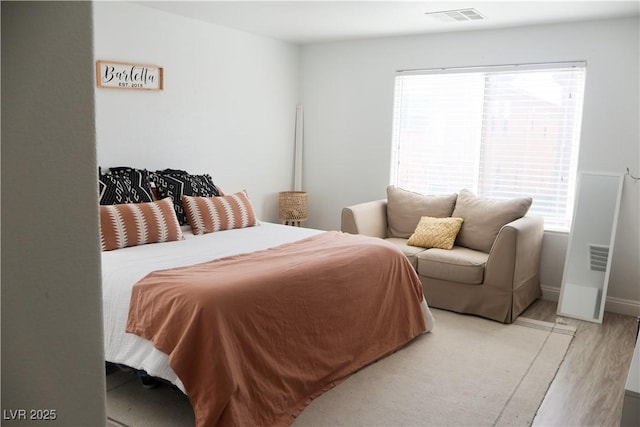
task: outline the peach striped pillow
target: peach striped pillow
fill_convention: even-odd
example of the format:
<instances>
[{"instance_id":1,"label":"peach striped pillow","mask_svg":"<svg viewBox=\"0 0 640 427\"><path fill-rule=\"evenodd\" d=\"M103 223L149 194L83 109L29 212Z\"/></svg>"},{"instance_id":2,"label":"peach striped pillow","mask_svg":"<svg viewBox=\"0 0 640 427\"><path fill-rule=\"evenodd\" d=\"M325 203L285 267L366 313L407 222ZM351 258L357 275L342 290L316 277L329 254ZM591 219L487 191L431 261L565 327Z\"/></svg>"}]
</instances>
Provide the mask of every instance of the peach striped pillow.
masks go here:
<instances>
[{"instance_id":1,"label":"peach striped pillow","mask_svg":"<svg viewBox=\"0 0 640 427\"><path fill-rule=\"evenodd\" d=\"M100 206L100 217L101 249L106 251L144 244L183 240L183 235L174 208L172 198L166 198L159 201L143 203L131 203Z\"/></svg>"},{"instance_id":2,"label":"peach striped pillow","mask_svg":"<svg viewBox=\"0 0 640 427\"><path fill-rule=\"evenodd\" d=\"M224 196L210 197L182 196L182 201L185 212L194 235L199 235L218 231L255 226L256 222L256 215L245 191L230 195Z\"/></svg>"}]
</instances>

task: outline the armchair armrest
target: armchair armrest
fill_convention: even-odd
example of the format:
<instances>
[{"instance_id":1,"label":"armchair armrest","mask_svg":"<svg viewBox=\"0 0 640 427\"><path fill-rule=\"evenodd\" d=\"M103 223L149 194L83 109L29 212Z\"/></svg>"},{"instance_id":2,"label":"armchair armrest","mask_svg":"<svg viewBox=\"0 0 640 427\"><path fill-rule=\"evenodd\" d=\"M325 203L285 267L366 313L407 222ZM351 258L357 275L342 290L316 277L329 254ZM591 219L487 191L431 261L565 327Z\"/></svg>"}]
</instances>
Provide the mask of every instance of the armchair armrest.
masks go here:
<instances>
[{"instance_id":1,"label":"armchair armrest","mask_svg":"<svg viewBox=\"0 0 640 427\"><path fill-rule=\"evenodd\" d=\"M385 238L387 235L387 219L386 212L387 200L377 200L375 201L367 202L343 208L341 219L341 231L353 234L361 234L373 237Z\"/></svg>"},{"instance_id":2,"label":"armchair armrest","mask_svg":"<svg viewBox=\"0 0 640 427\"><path fill-rule=\"evenodd\" d=\"M506 290L513 291L533 281L539 281L539 271L544 224L542 216L534 215L527 215L502 227L497 236L492 247L486 264L484 284Z\"/></svg>"}]
</instances>

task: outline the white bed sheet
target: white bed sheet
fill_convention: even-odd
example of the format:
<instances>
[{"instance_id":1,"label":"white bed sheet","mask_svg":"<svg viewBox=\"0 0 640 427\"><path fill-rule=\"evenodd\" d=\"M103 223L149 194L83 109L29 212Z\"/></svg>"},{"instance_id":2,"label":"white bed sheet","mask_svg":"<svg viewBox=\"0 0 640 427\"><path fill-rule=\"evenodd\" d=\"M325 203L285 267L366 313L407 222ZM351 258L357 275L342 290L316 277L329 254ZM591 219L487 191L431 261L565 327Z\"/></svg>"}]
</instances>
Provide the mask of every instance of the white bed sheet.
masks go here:
<instances>
[{"instance_id":1,"label":"white bed sheet","mask_svg":"<svg viewBox=\"0 0 640 427\"><path fill-rule=\"evenodd\" d=\"M162 378L175 384L184 392L184 386L169 365L167 355L156 349L150 341L125 332L132 288L134 284L153 271L196 264L219 258L265 249L305 238L323 232L318 230L262 222L253 227L218 232L197 236L193 235L188 226L182 228L186 239L179 241L144 245L102 252L102 278L105 360L144 370L150 375Z\"/></svg>"}]
</instances>

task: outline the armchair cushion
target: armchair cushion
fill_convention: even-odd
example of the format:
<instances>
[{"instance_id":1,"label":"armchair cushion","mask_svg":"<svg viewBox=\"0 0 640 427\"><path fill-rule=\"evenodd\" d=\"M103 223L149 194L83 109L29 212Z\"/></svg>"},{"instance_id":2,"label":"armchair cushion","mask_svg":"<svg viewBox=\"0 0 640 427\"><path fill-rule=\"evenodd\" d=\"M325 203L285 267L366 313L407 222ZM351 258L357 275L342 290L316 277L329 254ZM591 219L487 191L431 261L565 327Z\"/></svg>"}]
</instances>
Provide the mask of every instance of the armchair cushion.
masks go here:
<instances>
[{"instance_id":1,"label":"armchair cushion","mask_svg":"<svg viewBox=\"0 0 640 427\"><path fill-rule=\"evenodd\" d=\"M446 250L434 248L424 251L416 255L417 261L417 270L420 276L466 284L481 285L484 279L484 274L485 268L489 255L483 252L461 247L455 247L451 250Z\"/></svg>"},{"instance_id":2,"label":"armchair cushion","mask_svg":"<svg viewBox=\"0 0 640 427\"><path fill-rule=\"evenodd\" d=\"M509 200L499 200L477 197L470 191L463 188L458 195L452 216L465 219L456 240L456 245L478 250L484 252L489 253L497 235L501 228L508 223L524 216L527 212L532 202L531 197L527 197Z\"/></svg>"},{"instance_id":3,"label":"armchair cushion","mask_svg":"<svg viewBox=\"0 0 640 427\"><path fill-rule=\"evenodd\" d=\"M457 194L441 196L429 196L409 191L391 185L387 189L387 209L388 237L409 238L414 232L422 216L427 216L439 218L451 216L457 199Z\"/></svg>"},{"instance_id":4,"label":"armchair cushion","mask_svg":"<svg viewBox=\"0 0 640 427\"><path fill-rule=\"evenodd\" d=\"M418 261L416 256L426 250L424 248L415 246L411 246L407 244L407 239L401 238L385 238L386 241L395 245L400 249L407 258L414 268L417 269L417 265Z\"/></svg>"}]
</instances>

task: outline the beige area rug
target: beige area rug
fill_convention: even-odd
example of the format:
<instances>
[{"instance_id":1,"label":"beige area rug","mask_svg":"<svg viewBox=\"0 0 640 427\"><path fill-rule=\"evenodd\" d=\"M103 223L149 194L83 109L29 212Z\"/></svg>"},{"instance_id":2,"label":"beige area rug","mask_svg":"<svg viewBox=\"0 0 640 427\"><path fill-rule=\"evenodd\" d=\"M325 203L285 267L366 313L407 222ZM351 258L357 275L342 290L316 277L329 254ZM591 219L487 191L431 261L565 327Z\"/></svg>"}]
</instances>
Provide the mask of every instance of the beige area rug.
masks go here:
<instances>
[{"instance_id":1,"label":"beige area rug","mask_svg":"<svg viewBox=\"0 0 640 427\"><path fill-rule=\"evenodd\" d=\"M293 427L313 426L529 426L567 351L575 331L572 327L520 318L511 326L480 318L432 309L436 322L433 332L422 335L397 352L362 369L334 388L312 401L294 422ZM108 425L113 427L130 426L193 426L194 418L187 397L165 386L151 390L143 389L135 374L117 372L107 376L107 403Z\"/></svg>"},{"instance_id":2,"label":"beige area rug","mask_svg":"<svg viewBox=\"0 0 640 427\"><path fill-rule=\"evenodd\" d=\"M294 427L309 426L529 426L567 351L576 329L572 327L520 318L510 326L476 317L460 315L445 311L432 309L436 322L434 330L417 338L403 349L361 370L333 389L315 399L294 422Z\"/></svg>"}]
</instances>

